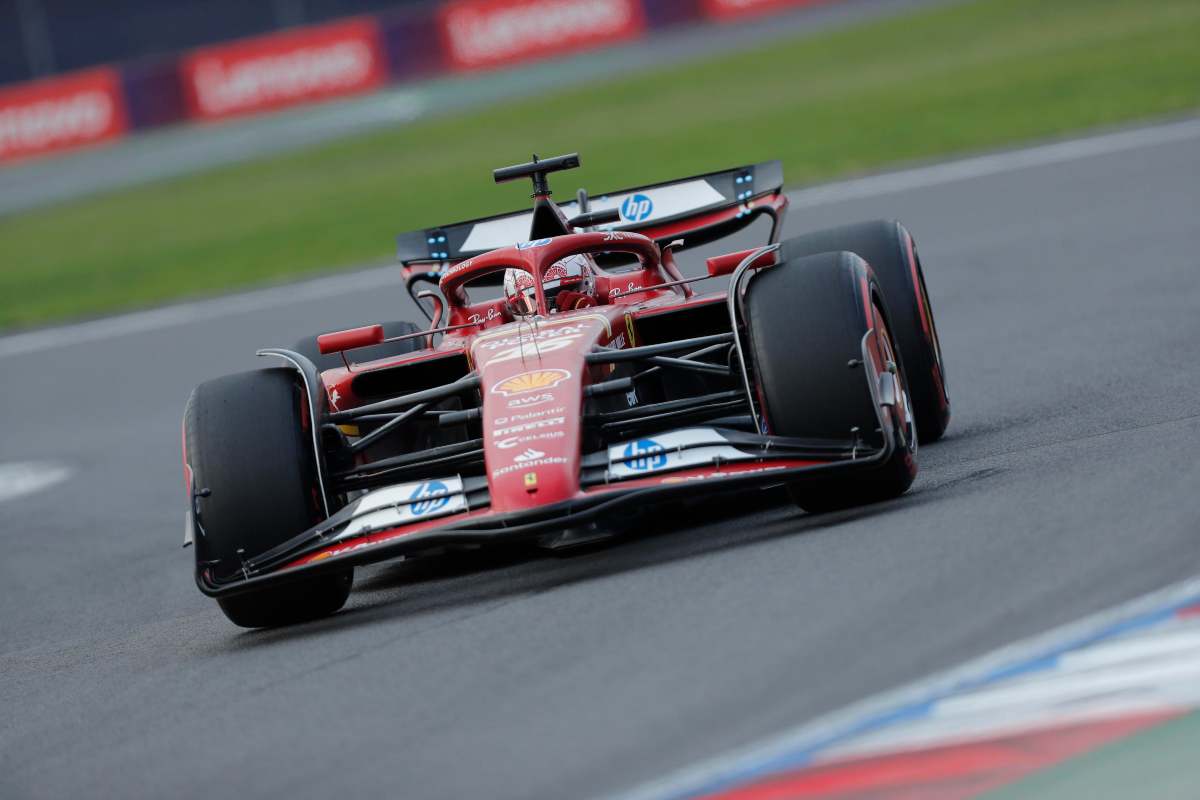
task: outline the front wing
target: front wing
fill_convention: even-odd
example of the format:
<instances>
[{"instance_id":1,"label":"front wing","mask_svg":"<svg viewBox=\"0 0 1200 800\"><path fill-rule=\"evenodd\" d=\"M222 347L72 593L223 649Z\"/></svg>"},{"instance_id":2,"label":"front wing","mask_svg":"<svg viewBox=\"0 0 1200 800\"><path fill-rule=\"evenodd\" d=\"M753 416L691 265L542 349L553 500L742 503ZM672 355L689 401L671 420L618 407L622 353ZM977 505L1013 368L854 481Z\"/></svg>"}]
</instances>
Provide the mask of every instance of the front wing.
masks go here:
<instances>
[{"instance_id":1,"label":"front wing","mask_svg":"<svg viewBox=\"0 0 1200 800\"><path fill-rule=\"evenodd\" d=\"M704 493L704 497L830 476L869 472L885 463L895 450L895 434L880 412L880 429L886 432L882 447L866 449L858 442L807 441L729 431L723 432L724 444L697 440L690 447L671 444L662 452L613 455L604 451L584 458L582 494L568 501L507 514L495 513L487 507L486 480L453 478L377 490L357 499L325 521L272 550L244 561L239 575L219 579L208 567L197 566L196 580L201 592L214 597L229 596L332 571L383 561L436 548L535 539L570 528L601 522L604 515ZM663 463L664 471L633 478L628 465L676 455L675 463ZM760 453L739 459L724 458L712 450L732 447L742 452L755 447ZM691 459L705 463L688 463L688 449L712 457ZM594 477L605 460L604 481Z\"/></svg>"}]
</instances>

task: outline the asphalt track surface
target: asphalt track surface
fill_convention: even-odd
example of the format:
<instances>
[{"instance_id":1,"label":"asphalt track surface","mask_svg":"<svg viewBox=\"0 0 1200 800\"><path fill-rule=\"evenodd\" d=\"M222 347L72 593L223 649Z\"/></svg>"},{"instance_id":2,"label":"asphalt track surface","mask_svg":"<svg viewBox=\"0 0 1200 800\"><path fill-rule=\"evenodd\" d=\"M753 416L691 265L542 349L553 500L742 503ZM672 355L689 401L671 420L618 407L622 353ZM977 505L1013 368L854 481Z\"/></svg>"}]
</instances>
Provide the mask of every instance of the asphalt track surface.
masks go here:
<instances>
[{"instance_id":1,"label":"asphalt track surface","mask_svg":"<svg viewBox=\"0 0 1200 800\"><path fill-rule=\"evenodd\" d=\"M256 364L251 351L313 331L394 316L405 307L399 285L244 311L2 356L0 463L49 461L74 470L65 482L0 503L0 797L96 796L248 797L562 798L608 795L1200 571L1200 279L1200 139L1200 135L945 182L910 181L874 197L805 204L790 219L790 233L881 214L901 217L917 235L942 336L955 414L947 439L920 452L921 474L909 495L881 506L811 517L780 504L727 502L682 524L576 557L482 564L484 570L387 565L361 570L347 610L327 620L269 633L237 630L192 585L190 553L180 550L183 512L178 439L182 403L196 381Z\"/></svg>"}]
</instances>

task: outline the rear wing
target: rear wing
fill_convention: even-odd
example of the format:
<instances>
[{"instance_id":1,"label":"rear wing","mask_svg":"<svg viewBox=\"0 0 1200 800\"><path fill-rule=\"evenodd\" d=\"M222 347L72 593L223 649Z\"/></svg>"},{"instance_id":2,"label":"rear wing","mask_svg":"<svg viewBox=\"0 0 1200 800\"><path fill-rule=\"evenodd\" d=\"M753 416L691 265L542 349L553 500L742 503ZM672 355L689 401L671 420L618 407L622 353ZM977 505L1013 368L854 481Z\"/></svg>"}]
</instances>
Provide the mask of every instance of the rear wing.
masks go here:
<instances>
[{"instance_id":1,"label":"rear wing","mask_svg":"<svg viewBox=\"0 0 1200 800\"><path fill-rule=\"evenodd\" d=\"M770 241L777 241L782 207L783 168L779 161L770 161L589 197L580 191L587 208L581 210L579 200L559 204L567 218L586 211L618 209L620 222L603 228L641 233L663 244L680 238L687 249L727 236L747 226L763 213L774 220ZM531 238L532 210L525 210L399 234L397 238L399 260L404 266L459 261L497 248L508 247Z\"/></svg>"}]
</instances>

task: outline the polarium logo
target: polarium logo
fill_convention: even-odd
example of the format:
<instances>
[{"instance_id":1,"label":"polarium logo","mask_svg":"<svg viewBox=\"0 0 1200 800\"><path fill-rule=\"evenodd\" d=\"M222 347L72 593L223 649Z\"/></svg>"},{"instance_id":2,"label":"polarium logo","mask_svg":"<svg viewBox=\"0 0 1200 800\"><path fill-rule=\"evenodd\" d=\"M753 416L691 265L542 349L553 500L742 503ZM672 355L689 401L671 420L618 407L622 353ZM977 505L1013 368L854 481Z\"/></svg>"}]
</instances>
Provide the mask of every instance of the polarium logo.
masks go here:
<instances>
[{"instance_id":1,"label":"polarium logo","mask_svg":"<svg viewBox=\"0 0 1200 800\"><path fill-rule=\"evenodd\" d=\"M653 211L653 203L650 197L644 194L639 193L628 196L622 203L620 207L620 214L623 219L632 222L639 222L647 219Z\"/></svg>"},{"instance_id":2,"label":"polarium logo","mask_svg":"<svg viewBox=\"0 0 1200 800\"><path fill-rule=\"evenodd\" d=\"M423 516L445 507L450 501L449 487L441 481L434 480L419 484L413 492L409 499L412 512L415 516Z\"/></svg>"},{"instance_id":3,"label":"polarium logo","mask_svg":"<svg viewBox=\"0 0 1200 800\"><path fill-rule=\"evenodd\" d=\"M628 444L624 451L624 462L631 469L637 471L643 471L659 469L665 466L667 462L667 457L662 445L652 439L639 439Z\"/></svg>"}]
</instances>

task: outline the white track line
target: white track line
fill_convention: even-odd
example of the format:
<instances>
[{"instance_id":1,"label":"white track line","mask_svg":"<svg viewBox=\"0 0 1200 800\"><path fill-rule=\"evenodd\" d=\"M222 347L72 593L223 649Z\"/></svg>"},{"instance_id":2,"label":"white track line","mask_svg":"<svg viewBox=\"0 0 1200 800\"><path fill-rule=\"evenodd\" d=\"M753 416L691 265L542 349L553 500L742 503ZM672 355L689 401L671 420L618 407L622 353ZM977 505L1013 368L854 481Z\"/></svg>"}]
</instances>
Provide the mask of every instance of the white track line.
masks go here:
<instances>
[{"instance_id":1,"label":"white track line","mask_svg":"<svg viewBox=\"0 0 1200 800\"><path fill-rule=\"evenodd\" d=\"M897 709L945 696L957 688L1004 668L1030 661L1070 643L1085 640L1120 623L1196 597L1200 592L1200 578L1191 578L1036 636L1010 644L976 659L898 688L880 693L744 748L702 761L623 793L610 796L610 800L657 800L686 796L718 780L770 763L780 756L838 740L867 720Z\"/></svg>"},{"instance_id":2,"label":"white track line","mask_svg":"<svg viewBox=\"0 0 1200 800\"><path fill-rule=\"evenodd\" d=\"M1116 132L870 176L789 192L789 197L795 207L810 207L956 182L1025 169L1200 138L1200 117L1143 128ZM395 268L379 268L346 275L334 275L310 281L84 322L0 337L0 358L29 354L75 344L158 330L178 325L356 292L400 283Z\"/></svg>"}]
</instances>

